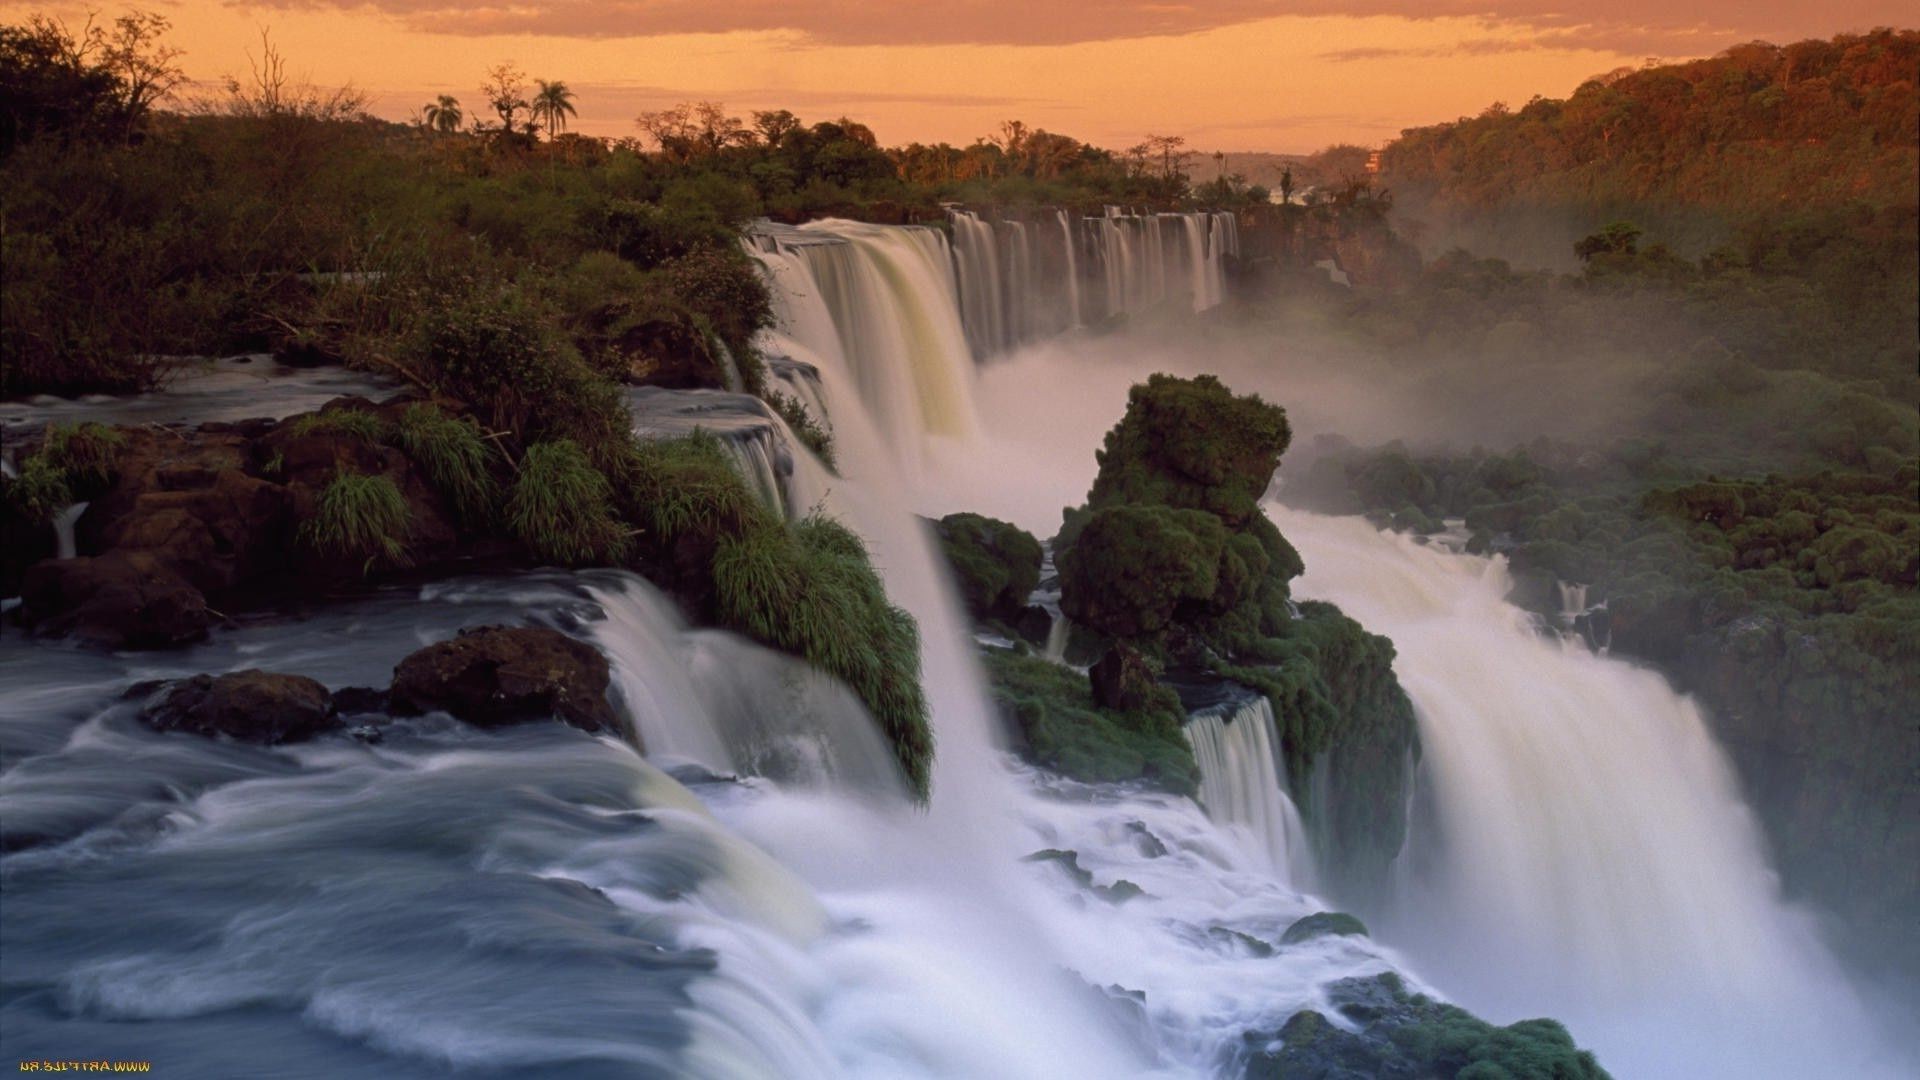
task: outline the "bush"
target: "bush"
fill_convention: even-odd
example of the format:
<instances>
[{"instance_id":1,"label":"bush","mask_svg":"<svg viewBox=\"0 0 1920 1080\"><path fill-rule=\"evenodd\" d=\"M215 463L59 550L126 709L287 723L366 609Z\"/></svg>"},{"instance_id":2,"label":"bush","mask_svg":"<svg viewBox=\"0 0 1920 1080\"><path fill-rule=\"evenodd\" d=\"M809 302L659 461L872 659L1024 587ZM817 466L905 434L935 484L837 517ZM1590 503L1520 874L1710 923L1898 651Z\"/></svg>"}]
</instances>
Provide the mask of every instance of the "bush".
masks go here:
<instances>
[{"instance_id":1,"label":"bush","mask_svg":"<svg viewBox=\"0 0 1920 1080\"><path fill-rule=\"evenodd\" d=\"M627 544L627 531L614 516L612 490L605 476L595 468L578 446L567 439L531 445L524 456L506 508L507 528L539 558L562 566L615 562L624 556Z\"/></svg>"},{"instance_id":2,"label":"bush","mask_svg":"<svg viewBox=\"0 0 1920 1080\"><path fill-rule=\"evenodd\" d=\"M84 497L98 492L108 486L114 478L118 456L125 444L125 435L100 423L88 422L77 425L52 424L38 453L64 475L70 487Z\"/></svg>"},{"instance_id":3,"label":"bush","mask_svg":"<svg viewBox=\"0 0 1920 1080\"><path fill-rule=\"evenodd\" d=\"M1038 584L1044 552L1038 540L1010 523L969 513L957 513L933 523L947 561L954 571L964 604L976 619L1016 619Z\"/></svg>"},{"instance_id":4,"label":"bush","mask_svg":"<svg viewBox=\"0 0 1920 1080\"><path fill-rule=\"evenodd\" d=\"M1061 558L1062 607L1068 616L1108 636L1129 638L1160 633L1170 625L1181 605L1203 603L1214 594L1226 533L1218 518L1199 510L1178 510L1159 505L1121 505L1094 511L1072 546Z\"/></svg>"},{"instance_id":5,"label":"bush","mask_svg":"<svg viewBox=\"0 0 1920 1080\"><path fill-rule=\"evenodd\" d=\"M7 497L16 512L25 520L39 524L48 524L66 507L74 502L74 496L63 471L52 464L45 456L37 454L26 459L17 475L7 484Z\"/></svg>"},{"instance_id":6,"label":"bush","mask_svg":"<svg viewBox=\"0 0 1920 1080\"><path fill-rule=\"evenodd\" d=\"M393 565L406 564L406 540L410 525L410 509L394 482L385 476L370 476L340 470L320 493L313 518L302 526L301 534L307 543L323 555L365 560L367 570L378 560Z\"/></svg>"},{"instance_id":7,"label":"bush","mask_svg":"<svg viewBox=\"0 0 1920 1080\"><path fill-rule=\"evenodd\" d=\"M339 434L358 438L370 444L379 444L387 438L389 430L385 421L373 413L355 408L336 408L303 415L291 420L290 429L296 435L325 434Z\"/></svg>"},{"instance_id":8,"label":"bush","mask_svg":"<svg viewBox=\"0 0 1920 1080\"><path fill-rule=\"evenodd\" d=\"M406 454L425 470L436 487L453 503L463 520L472 525L487 522L494 516L500 490L490 470L496 455L493 447L470 418L455 419L434 405L413 405L404 412L397 427L397 441Z\"/></svg>"}]
</instances>

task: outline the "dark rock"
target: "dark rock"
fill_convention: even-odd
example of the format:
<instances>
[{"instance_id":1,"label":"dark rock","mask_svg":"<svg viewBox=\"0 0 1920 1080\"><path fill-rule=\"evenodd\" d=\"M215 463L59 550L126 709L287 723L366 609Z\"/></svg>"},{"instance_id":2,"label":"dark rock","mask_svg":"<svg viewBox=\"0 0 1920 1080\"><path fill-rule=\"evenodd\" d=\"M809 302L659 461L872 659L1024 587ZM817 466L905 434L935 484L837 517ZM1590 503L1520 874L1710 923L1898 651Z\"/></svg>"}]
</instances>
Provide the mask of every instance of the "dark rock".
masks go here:
<instances>
[{"instance_id":1,"label":"dark rock","mask_svg":"<svg viewBox=\"0 0 1920 1080\"><path fill-rule=\"evenodd\" d=\"M172 685L141 713L140 719L153 729L232 738L239 741L268 745L304 741L338 726L329 691L320 683L302 676L247 670L218 676L198 675Z\"/></svg>"},{"instance_id":2,"label":"dark rock","mask_svg":"<svg viewBox=\"0 0 1920 1080\"><path fill-rule=\"evenodd\" d=\"M1148 704L1156 684L1154 674L1145 657L1138 651L1124 644L1115 644L1090 670L1094 700L1101 706L1121 710L1138 709Z\"/></svg>"},{"instance_id":3,"label":"dark rock","mask_svg":"<svg viewBox=\"0 0 1920 1080\"><path fill-rule=\"evenodd\" d=\"M163 648L201 640L214 620L202 593L152 554L115 552L104 556L44 561L30 568L23 579L21 617L37 633L49 636L72 635L87 643L112 648Z\"/></svg>"},{"instance_id":4,"label":"dark rock","mask_svg":"<svg viewBox=\"0 0 1920 1080\"><path fill-rule=\"evenodd\" d=\"M406 657L396 668L389 698L395 712L415 713L441 709L462 720L485 727L554 717L587 731L616 731L620 725L606 697L611 675L606 659L594 648L556 631L543 628L482 627L464 631L456 638L424 648Z\"/></svg>"},{"instance_id":5,"label":"dark rock","mask_svg":"<svg viewBox=\"0 0 1920 1080\"><path fill-rule=\"evenodd\" d=\"M1037 647L1045 648L1052 633L1053 614L1039 605L1028 605L1022 609L1012 624L1012 628L1020 638Z\"/></svg>"},{"instance_id":6,"label":"dark rock","mask_svg":"<svg viewBox=\"0 0 1920 1080\"><path fill-rule=\"evenodd\" d=\"M336 711L344 716L372 714L384 714L388 709L388 692L384 689L365 687L345 687L333 693L333 700Z\"/></svg>"},{"instance_id":7,"label":"dark rock","mask_svg":"<svg viewBox=\"0 0 1920 1080\"><path fill-rule=\"evenodd\" d=\"M1024 857L1022 861L1052 863L1062 868L1074 882L1084 889L1107 902L1116 905L1147 894L1137 884L1125 879L1117 879L1110 885L1095 885L1092 873L1079 865L1077 852L1058 849L1044 849Z\"/></svg>"},{"instance_id":8,"label":"dark rock","mask_svg":"<svg viewBox=\"0 0 1920 1080\"><path fill-rule=\"evenodd\" d=\"M1144 823L1137 821L1127 822L1126 830L1134 839L1135 848L1146 858L1164 858L1169 852L1164 843L1148 829Z\"/></svg>"},{"instance_id":9,"label":"dark rock","mask_svg":"<svg viewBox=\"0 0 1920 1080\"><path fill-rule=\"evenodd\" d=\"M1319 912L1299 919L1289 926L1281 938L1282 946L1293 945L1326 936L1368 936L1368 930L1359 919L1349 914L1338 912Z\"/></svg>"},{"instance_id":10,"label":"dark rock","mask_svg":"<svg viewBox=\"0 0 1920 1080\"><path fill-rule=\"evenodd\" d=\"M1244 949L1255 958L1269 958L1276 950L1272 944L1248 934L1225 927L1214 926L1207 929L1208 936L1235 949Z\"/></svg>"}]
</instances>

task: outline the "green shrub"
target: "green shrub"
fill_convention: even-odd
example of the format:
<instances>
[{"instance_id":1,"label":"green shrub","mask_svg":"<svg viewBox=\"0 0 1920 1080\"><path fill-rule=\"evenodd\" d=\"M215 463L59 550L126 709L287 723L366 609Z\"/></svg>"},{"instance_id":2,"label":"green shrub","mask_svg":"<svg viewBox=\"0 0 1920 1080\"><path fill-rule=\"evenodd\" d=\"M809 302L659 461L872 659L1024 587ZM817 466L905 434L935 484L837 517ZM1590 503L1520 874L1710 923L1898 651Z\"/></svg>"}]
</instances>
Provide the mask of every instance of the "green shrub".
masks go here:
<instances>
[{"instance_id":1,"label":"green shrub","mask_svg":"<svg viewBox=\"0 0 1920 1080\"><path fill-rule=\"evenodd\" d=\"M1038 584L1044 553L1039 541L1013 524L971 513L957 513L933 523L947 561L952 568L965 606L976 619L1017 617Z\"/></svg>"},{"instance_id":2,"label":"green shrub","mask_svg":"<svg viewBox=\"0 0 1920 1080\"><path fill-rule=\"evenodd\" d=\"M397 442L410 458L425 470L436 487L453 503L463 519L471 525L486 522L494 516L500 491L490 469L496 456L492 443L481 435L477 425L469 418L454 418L434 405L413 405L403 413L397 428Z\"/></svg>"},{"instance_id":3,"label":"green shrub","mask_svg":"<svg viewBox=\"0 0 1920 1080\"><path fill-rule=\"evenodd\" d=\"M821 426L802 402L793 397L777 392L770 392L763 398L806 448L831 470L837 470L832 433Z\"/></svg>"},{"instance_id":4,"label":"green shrub","mask_svg":"<svg viewBox=\"0 0 1920 1080\"><path fill-rule=\"evenodd\" d=\"M1069 617L1106 635L1129 638L1156 634L1167 628L1182 604L1208 601L1215 591L1226 532L1218 518L1204 511L1173 509L1163 505L1117 505L1095 510L1060 563L1063 609Z\"/></svg>"},{"instance_id":5,"label":"green shrub","mask_svg":"<svg viewBox=\"0 0 1920 1080\"><path fill-rule=\"evenodd\" d=\"M612 490L605 476L593 466L579 446L566 439L532 445L523 457L506 507L508 529L539 558L564 566L616 562L625 554L628 532L614 516Z\"/></svg>"},{"instance_id":6,"label":"green shrub","mask_svg":"<svg viewBox=\"0 0 1920 1080\"><path fill-rule=\"evenodd\" d=\"M392 565L406 564L406 543L410 525L410 508L394 482L385 476L369 476L341 470L319 494L313 518L302 526L301 534L307 543L323 555L365 559L367 570L380 560Z\"/></svg>"},{"instance_id":7,"label":"green shrub","mask_svg":"<svg viewBox=\"0 0 1920 1080\"><path fill-rule=\"evenodd\" d=\"M924 801L930 789L933 736L919 677L918 633L911 616L890 604L860 539L836 522L816 516L792 525L763 514L744 531L721 539L712 564L716 601L721 622L766 644L797 654L844 682L862 699L887 736L911 789Z\"/></svg>"}]
</instances>

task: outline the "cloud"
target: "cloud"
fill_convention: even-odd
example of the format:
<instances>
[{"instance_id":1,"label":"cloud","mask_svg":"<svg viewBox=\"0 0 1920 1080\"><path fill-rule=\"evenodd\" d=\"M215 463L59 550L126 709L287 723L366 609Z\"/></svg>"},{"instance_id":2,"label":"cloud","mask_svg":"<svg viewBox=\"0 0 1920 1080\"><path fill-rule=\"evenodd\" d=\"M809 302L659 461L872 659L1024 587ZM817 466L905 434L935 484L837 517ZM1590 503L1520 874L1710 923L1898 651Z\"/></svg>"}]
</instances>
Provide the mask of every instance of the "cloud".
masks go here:
<instances>
[{"instance_id":1,"label":"cloud","mask_svg":"<svg viewBox=\"0 0 1920 1080\"><path fill-rule=\"evenodd\" d=\"M1407 18L1480 17L1520 29L1553 32L1536 40L1539 47L1604 49L1627 54L1684 55L1758 37L1788 39L1913 21L1907 0L1844 0L1813 6L1798 0L1705 0L1682 8L1666 0L1593 0L1575 15L1565 0L1082 0L1074 4L1005 0L499 0L468 6L437 0L227 0L234 7L380 12L417 31L465 36L534 35L597 39L692 33L785 32L799 45L1056 45L1193 33L1284 15L1387 15Z\"/></svg>"}]
</instances>

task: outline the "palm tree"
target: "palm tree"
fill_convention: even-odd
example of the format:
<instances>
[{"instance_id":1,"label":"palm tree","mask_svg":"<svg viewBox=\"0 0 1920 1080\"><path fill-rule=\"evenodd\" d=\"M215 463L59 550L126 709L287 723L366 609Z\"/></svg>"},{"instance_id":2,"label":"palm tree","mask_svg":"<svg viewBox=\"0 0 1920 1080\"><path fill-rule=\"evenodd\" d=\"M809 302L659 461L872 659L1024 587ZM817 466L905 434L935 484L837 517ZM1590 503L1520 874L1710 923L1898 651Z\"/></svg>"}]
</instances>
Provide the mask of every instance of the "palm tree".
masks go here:
<instances>
[{"instance_id":1,"label":"palm tree","mask_svg":"<svg viewBox=\"0 0 1920 1080\"><path fill-rule=\"evenodd\" d=\"M423 110L423 117L427 126L440 133L452 133L458 131L463 119L463 112L456 98L444 94L439 96L436 102L428 104Z\"/></svg>"},{"instance_id":2,"label":"palm tree","mask_svg":"<svg viewBox=\"0 0 1920 1080\"><path fill-rule=\"evenodd\" d=\"M538 88L532 100L531 109L535 122L544 122L550 140L567 126L567 117L578 115L573 102L573 93L563 81L535 80Z\"/></svg>"}]
</instances>

